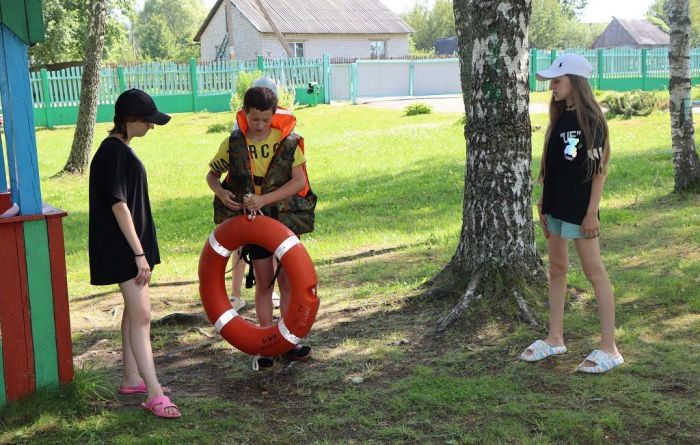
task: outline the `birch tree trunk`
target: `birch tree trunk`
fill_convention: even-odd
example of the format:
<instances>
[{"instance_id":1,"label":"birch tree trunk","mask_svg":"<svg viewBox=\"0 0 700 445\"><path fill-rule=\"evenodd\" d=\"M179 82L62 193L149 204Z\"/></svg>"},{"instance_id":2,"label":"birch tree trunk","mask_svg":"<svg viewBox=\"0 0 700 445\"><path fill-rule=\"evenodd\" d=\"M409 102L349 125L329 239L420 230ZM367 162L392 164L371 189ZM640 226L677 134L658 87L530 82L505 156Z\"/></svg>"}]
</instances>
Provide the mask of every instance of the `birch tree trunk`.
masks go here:
<instances>
[{"instance_id":1,"label":"birch tree trunk","mask_svg":"<svg viewBox=\"0 0 700 445\"><path fill-rule=\"evenodd\" d=\"M61 173L83 173L88 164L93 141L98 99L100 68L104 46L106 14L106 0L94 0L90 8L90 18L81 84L80 103L77 124L75 130L73 144L66 164Z\"/></svg>"},{"instance_id":2,"label":"birch tree trunk","mask_svg":"<svg viewBox=\"0 0 700 445\"><path fill-rule=\"evenodd\" d=\"M689 5L689 0L670 0L670 49L669 53L670 73L669 91L674 170L675 170L675 192L681 192L700 185L700 164L695 147L691 92L690 65L690 43L691 25Z\"/></svg>"},{"instance_id":3,"label":"birch tree trunk","mask_svg":"<svg viewBox=\"0 0 700 445\"><path fill-rule=\"evenodd\" d=\"M514 297L521 309L521 315L530 322L534 322L521 295L523 284L533 283L537 275L542 286L542 264L536 252L531 201L531 128L529 115L528 56L528 29L532 0L495 1L491 0L454 0L454 7L461 62L461 77L467 119L465 129L467 148L462 229L458 247L450 263L431 283L438 289L454 292L454 285L463 294L457 305L439 324L438 331L446 329L460 313L467 309L471 300L487 297L502 299Z\"/></svg>"}]
</instances>

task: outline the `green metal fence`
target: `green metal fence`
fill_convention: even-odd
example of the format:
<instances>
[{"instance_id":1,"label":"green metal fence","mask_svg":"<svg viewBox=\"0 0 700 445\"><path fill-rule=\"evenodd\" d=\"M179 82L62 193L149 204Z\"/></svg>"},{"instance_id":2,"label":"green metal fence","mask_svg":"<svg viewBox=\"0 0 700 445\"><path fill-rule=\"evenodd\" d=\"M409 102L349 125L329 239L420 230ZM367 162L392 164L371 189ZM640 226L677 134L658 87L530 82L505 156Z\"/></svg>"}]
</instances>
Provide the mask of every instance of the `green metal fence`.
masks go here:
<instances>
[{"instance_id":1,"label":"green metal fence","mask_svg":"<svg viewBox=\"0 0 700 445\"><path fill-rule=\"evenodd\" d=\"M201 111L228 111L231 96L238 72L259 70L296 91L298 102L303 103L331 102L331 77L330 56L326 55L321 59L294 58L275 60L258 59L250 61L236 61L226 60L204 63L192 59L187 63L165 62L102 68L97 115L97 122L107 122L112 120L114 102L121 92L132 87L143 89L153 96L161 110L170 113ZM587 58L595 69L590 83L595 89L625 91L637 89L658 90L667 88L669 77L668 49L645 49L616 48L605 50L580 49L554 50L530 50L530 87L532 91L545 91L549 83L537 81L535 77L536 71L548 68L557 55L566 52L576 52ZM75 67L57 71L43 70L31 73L30 78L34 103L35 125L48 126L75 124L78 113L82 68ZM700 47L691 51L691 80L694 85L700 84ZM445 81L444 76L458 76L458 71L449 70L442 74L428 74L421 84L426 91L432 91L430 82L437 84ZM318 96L306 93L308 82L317 82L320 92ZM369 80L378 87L381 79Z\"/></svg>"},{"instance_id":2,"label":"green metal fence","mask_svg":"<svg viewBox=\"0 0 700 445\"><path fill-rule=\"evenodd\" d=\"M308 82L316 82L320 87L320 102L327 102L326 93L330 68L330 55L320 59L302 59L266 60L261 57L252 61L237 61L225 60L207 63L202 63L192 59L187 63L158 62L131 66L105 67L100 70L100 85L98 99L97 122L110 122L113 116L113 104L120 93L130 88L138 88L148 92L152 96L161 110L167 113L202 111L220 112L230 110L230 97L236 83L236 77L240 72L260 70L287 87L296 89L298 103L316 103L317 99L306 94ZM82 67L74 67L56 71L42 70L30 73L35 122L38 127L76 124L80 97Z\"/></svg>"},{"instance_id":3,"label":"green metal fence","mask_svg":"<svg viewBox=\"0 0 700 445\"><path fill-rule=\"evenodd\" d=\"M545 91L548 87L548 82L536 81L535 72L548 68L558 54L567 53L576 53L586 57L593 67L593 75L590 81L592 87L602 90L626 91L635 90L656 90L667 89L670 76L670 72L667 48L649 49L613 48L611 49L568 49L558 52L554 50L531 50L530 58L531 62L530 89L534 91ZM693 85L700 84L700 48L691 49L691 81Z\"/></svg>"}]
</instances>

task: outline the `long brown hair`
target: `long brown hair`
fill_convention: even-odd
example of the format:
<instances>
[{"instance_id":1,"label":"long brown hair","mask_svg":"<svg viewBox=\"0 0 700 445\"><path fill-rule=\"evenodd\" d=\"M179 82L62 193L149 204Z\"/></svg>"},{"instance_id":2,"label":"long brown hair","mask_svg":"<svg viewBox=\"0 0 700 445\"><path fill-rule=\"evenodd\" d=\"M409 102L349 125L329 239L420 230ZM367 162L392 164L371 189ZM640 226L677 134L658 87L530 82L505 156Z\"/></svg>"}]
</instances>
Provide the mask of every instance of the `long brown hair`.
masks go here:
<instances>
[{"instance_id":1,"label":"long brown hair","mask_svg":"<svg viewBox=\"0 0 700 445\"><path fill-rule=\"evenodd\" d=\"M587 151L593 150L600 147L593 147L598 136L602 136L603 144L603 153L597 169L595 168L596 160L587 155L587 174L586 181L590 181L597 174L607 175L607 168L610 156L610 150L608 126L602 110L596 100L587 79L581 76L573 75L567 75L571 84L573 101L579 125L587 145ZM550 118L545 137L538 182L543 182L545 177L545 164L550 139L553 128L557 120L566 108L566 100L557 102L552 95L549 106L549 114Z\"/></svg>"},{"instance_id":2,"label":"long brown hair","mask_svg":"<svg viewBox=\"0 0 700 445\"><path fill-rule=\"evenodd\" d=\"M107 132L111 135L116 135L121 136L124 140L128 140L127 122L137 122L143 119L142 118L133 116L127 117L115 116L113 118L114 127Z\"/></svg>"}]
</instances>

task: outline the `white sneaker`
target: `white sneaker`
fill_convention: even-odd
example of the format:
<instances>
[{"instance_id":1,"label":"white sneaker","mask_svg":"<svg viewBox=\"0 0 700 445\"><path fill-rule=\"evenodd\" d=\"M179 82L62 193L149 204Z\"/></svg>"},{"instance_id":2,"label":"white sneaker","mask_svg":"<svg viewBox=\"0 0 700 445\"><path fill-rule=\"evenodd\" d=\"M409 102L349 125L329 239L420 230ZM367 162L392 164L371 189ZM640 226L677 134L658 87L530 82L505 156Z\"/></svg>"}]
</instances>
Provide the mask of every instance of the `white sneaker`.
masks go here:
<instances>
[{"instance_id":1,"label":"white sneaker","mask_svg":"<svg viewBox=\"0 0 700 445\"><path fill-rule=\"evenodd\" d=\"M238 311L245 307L246 303L246 302L239 297L231 295L230 297L230 301L232 305L234 310Z\"/></svg>"},{"instance_id":2,"label":"white sneaker","mask_svg":"<svg viewBox=\"0 0 700 445\"><path fill-rule=\"evenodd\" d=\"M274 308L279 308L280 306L280 296L274 291L273 290L272 297L272 301Z\"/></svg>"}]
</instances>

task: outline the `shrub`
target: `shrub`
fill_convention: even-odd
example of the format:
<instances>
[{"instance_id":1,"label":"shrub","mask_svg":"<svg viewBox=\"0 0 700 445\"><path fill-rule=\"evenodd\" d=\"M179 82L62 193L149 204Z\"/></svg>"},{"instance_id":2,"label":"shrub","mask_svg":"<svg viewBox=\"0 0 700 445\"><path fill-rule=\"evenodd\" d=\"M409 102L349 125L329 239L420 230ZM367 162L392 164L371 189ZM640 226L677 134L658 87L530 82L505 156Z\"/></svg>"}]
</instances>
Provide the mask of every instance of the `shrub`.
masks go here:
<instances>
[{"instance_id":1,"label":"shrub","mask_svg":"<svg viewBox=\"0 0 700 445\"><path fill-rule=\"evenodd\" d=\"M206 132L210 134L213 133L217 133L230 132L233 126L233 122L230 122L226 123L217 123L209 125Z\"/></svg>"},{"instance_id":2,"label":"shrub","mask_svg":"<svg viewBox=\"0 0 700 445\"><path fill-rule=\"evenodd\" d=\"M295 92L294 88L288 88L286 85L282 84L278 86L277 90L278 96L278 105L287 109L293 111L295 103Z\"/></svg>"},{"instance_id":3,"label":"shrub","mask_svg":"<svg viewBox=\"0 0 700 445\"><path fill-rule=\"evenodd\" d=\"M601 102L608 110L605 116L610 117L621 116L626 119L636 116L646 116L650 114L655 110L659 108L659 100L656 95L650 92L640 91L634 91L618 95L614 94L609 95Z\"/></svg>"},{"instance_id":4,"label":"shrub","mask_svg":"<svg viewBox=\"0 0 700 445\"><path fill-rule=\"evenodd\" d=\"M240 72L236 78L235 92L232 94L230 103L231 109L234 113L243 107L243 101L245 93L253 84L258 79L264 76L264 73L260 71L252 71L250 72ZM283 84L277 85L278 105L293 111L295 100L295 93L293 88L288 88Z\"/></svg>"},{"instance_id":5,"label":"shrub","mask_svg":"<svg viewBox=\"0 0 700 445\"><path fill-rule=\"evenodd\" d=\"M235 113L242 108L245 92L255 83L253 82L264 75L261 71L251 71L249 72L239 72L236 77L235 89L231 97L230 106L231 104L231 110Z\"/></svg>"},{"instance_id":6,"label":"shrub","mask_svg":"<svg viewBox=\"0 0 700 445\"><path fill-rule=\"evenodd\" d=\"M431 114L433 110L431 106L427 104L421 103L415 103L405 107L404 112L405 116L411 116L418 115Z\"/></svg>"}]
</instances>

